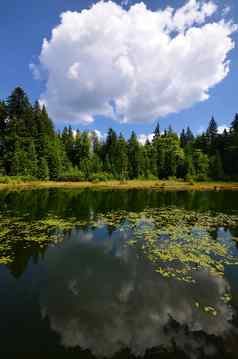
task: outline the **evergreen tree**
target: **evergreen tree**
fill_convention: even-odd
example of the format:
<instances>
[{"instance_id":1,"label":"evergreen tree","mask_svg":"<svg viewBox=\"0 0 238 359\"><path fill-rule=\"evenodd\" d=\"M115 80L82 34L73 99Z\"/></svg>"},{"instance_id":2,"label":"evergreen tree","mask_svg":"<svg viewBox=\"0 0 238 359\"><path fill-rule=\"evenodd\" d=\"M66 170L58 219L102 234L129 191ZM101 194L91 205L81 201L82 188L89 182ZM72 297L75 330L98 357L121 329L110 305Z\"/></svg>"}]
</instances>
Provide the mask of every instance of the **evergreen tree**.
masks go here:
<instances>
[{"instance_id":1,"label":"evergreen tree","mask_svg":"<svg viewBox=\"0 0 238 359\"><path fill-rule=\"evenodd\" d=\"M36 151L35 146L33 141L31 141L29 145L28 154L28 172L29 176L36 177L37 177L38 171L38 163Z\"/></svg>"},{"instance_id":2,"label":"evergreen tree","mask_svg":"<svg viewBox=\"0 0 238 359\"><path fill-rule=\"evenodd\" d=\"M187 127L186 136L186 145L192 143L194 140L194 136L189 126Z\"/></svg>"},{"instance_id":3,"label":"evergreen tree","mask_svg":"<svg viewBox=\"0 0 238 359\"><path fill-rule=\"evenodd\" d=\"M148 177L153 176L155 177L157 175L156 156L156 150L155 145L156 139L153 139L152 143L151 144L148 140L146 141L144 151L145 149L146 162L145 166L149 168L148 169L146 173L148 173Z\"/></svg>"},{"instance_id":4,"label":"evergreen tree","mask_svg":"<svg viewBox=\"0 0 238 359\"><path fill-rule=\"evenodd\" d=\"M46 158L42 157L39 159L38 172L38 178L44 180L49 178L49 173L48 164Z\"/></svg>"},{"instance_id":5,"label":"evergreen tree","mask_svg":"<svg viewBox=\"0 0 238 359\"><path fill-rule=\"evenodd\" d=\"M4 134L4 132L6 129L7 124L6 121L8 115L7 110L7 108L5 102L1 101L3 102L0 101L0 138L2 138Z\"/></svg>"},{"instance_id":6,"label":"evergreen tree","mask_svg":"<svg viewBox=\"0 0 238 359\"><path fill-rule=\"evenodd\" d=\"M19 142L17 141L15 145L15 151L14 151L11 163L11 172L10 174L14 176L28 176L30 175L29 170L29 162L28 153L21 148Z\"/></svg>"},{"instance_id":7,"label":"evergreen tree","mask_svg":"<svg viewBox=\"0 0 238 359\"><path fill-rule=\"evenodd\" d=\"M108 131L108 132L104 149L105 153L105 161L106 169L109 173L110 172L116 177L118 174L116 170L117 153L117 135L115 131L111 128Z\"/></svg>"},{"instance_id":8,"label":"evergreen tree","mask_svg":"<svg viewBox=\"0 0 238 359\"><path fill-rule=\"evenodd\" d=\"M117 145L117 150L116 148L117 155L115 165L116 172L118 176L121 180L126 179L128 175L128 155L127 144L122 134L120 134L118 138Z\"/></svg>"},{"instance_id":9,"label":"evergreen tree","mask_svg":"<svg viewBox=\"0 0 238 359\"><path fill-rule=\"evenodd\" d=\"M215 117L212 117L209 123L207 130L207 132L206 132L208 137L213 137L217 135L218 131L218 127L216 122L214 118Z\"/></svg>"},{"instance_id":10,"label":"evergreen tree","mask_svg":"<svg viewBox=\"0 0 238 359\"><path fill-rule=\"evenodd\" d=\"M69 128L65 127L63 130L61 137L63 143L65 148L65 150L69 160L72 162L70 163L74 163L74 157L75 153L74 146L74 136L73 131L71 126L67 127Z\"/></svg>"},{"instance_id":11,"label":"evergreen tree","mask_svg":"<svg viewBox=\"0 0 238 359\"><path fill-rule=\"evenodd\" d=\"M27 96L24 91L21 87L17 87L12 93L9 97L7 101L7 105L8 115L11 117L21 118L31 107Z\"/></svg>"},{"instance_id":12,"label":"evergreen tree","mask_svg":"<svg viewBox=\"0 0 238 359\"><path fill-rule=\"evenodd\" d=\"M236 114L233 121L232 120L231 127L231 132L233 132L238 133L238 113L236 113Z\"/></svg>"},{"instance_id":13,"label":"evergreen tree","mask_svg":"<svg viewBox=\"0 0 238 359\"><path fill-rule=\"evenodd\" d=\"M128 149L129 169L129 178L132 179L138 178L141 174L141 155L140 146L136 135L134 131L133 130L130 138L128 142Z\"/></svg>"},{"instance_id":14,"label":"evergreen tree","mask_svg":"<svg viewBox=\"0 0 238 359\"><path fill-rule=\"evenodd\" d=\"M214 179L219 179L219 180L223 179L224 175L224 173L223 166L221 156L218 150L217 150L215 155L210 158L210 177Z\"/></svg>"},{"instance_id":15,"label":"evergreen tree","mask_svg":"<svg viewBox=\"0 0 238 359\"><path fill-rule=\"evenodd\" d=\"M88 133L84 131L84 132L81 133L78 140L78 145L77 150L79 151L77 154L79 159L78 163L79 162L78 166L79 168L84 174L87 179L89 179L90 175L90 148L91 146L89 138Z\"/></svg>"},{"instance_id":16,"label":"evergreen tree","mask_svg":"<svg viewBox=\"0 0 238 359\"><path fill-rule=\"evenodd\" d=\"M183 174L185 179L189 180L194 178L195 174L195 170L193 160L192 154L189 152L188 151L185 155L184 168L184 172Z\"/></svg>"},{"instance_id":17,"label":"evergreen tree","mask_svg":"<svg viewBox=\"0 0 238 359\"><path fill-rule=\"evenodd\" d=\"M238 114L236 114L229 130L225 130L222 134L218 134L218 127L214 117L210 121L206 132L195 137L189 127L181 132L179 138L170 125L161 135L159 122L155 128L153 141L149 143L148 139L144 145L139 144L134 131L127 142L121 133L118 137L114 129L109 129L107 137L105 142L99 140L96 133L81 132L77 131L75 135L71 127L65 127L62 133L55 131L53 124L47 113L45 106L41 107L37 101L33 107L24 91L19 86L12 93L6 101L0 101L0 175L21 175L34 177L56 179L68 174L79 175L80 178L93 178L92 174L104 171L111 173L114 178L137 178L141 176L147 178L154 176L161 179L171 177L203 179L209 178L220 179L226 178L233 179L238 179Z\"/></svg>"},{"instance_id":18,"label":"evergreen tree","mask_svg":"<svg viewBox=\"0 0 238 359\"><path fill-rule=\"evenodd\" d=\"M49 142L48 149L47 159L49 172L49 177L52 179L57 179L61 175L63 171L62 156L62 149L60 145L60 142L57 137L55 139Z\"/></svg>"},{"instance_id":19,"label":"evergreen tree","mask_svg":"<svg viewBox=\"0 0 238 359\"><path fill-rule=\"evenodd\" d=\"M160 125L158 121L155 129L154 132L154 138L156 138L160 137Z\"/></svg>"},{"instance_id":20,"label":"evergreen tree","mask_svg":"<svg viewBox=\"0 0 238 359\"><path fill-rule=\"evenodd\" d=\"M182 131L180 135L180 143L182 148L186 148L185 147L187 144L187 137L184 129L182 129Z\"/></svg>"}]
</instances>

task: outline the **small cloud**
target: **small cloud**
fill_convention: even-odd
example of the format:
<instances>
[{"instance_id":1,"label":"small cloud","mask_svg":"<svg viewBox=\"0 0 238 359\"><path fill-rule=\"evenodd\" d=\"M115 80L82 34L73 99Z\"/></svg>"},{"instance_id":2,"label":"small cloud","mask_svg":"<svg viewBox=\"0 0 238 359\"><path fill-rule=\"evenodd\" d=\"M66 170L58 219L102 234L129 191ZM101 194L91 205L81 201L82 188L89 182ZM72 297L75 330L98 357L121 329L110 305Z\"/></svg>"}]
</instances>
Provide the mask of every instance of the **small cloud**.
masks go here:
<instances>
[{"instance_id":1,"label":"small cloud","mask_svg":"<svg viewBox=\"0 0 238 359\"><path fill-rule=\"evenodd\" d=\"M229 6L227 6L223 9L222 14L224 16L228 15L231 11L231 7Z\"/></svg>"},{"instance_id":2,"label":"small cloud","mask_svg":"<svg viewBox=\"0 0 238 359\"><path fill-rule=\"evenodd\" d=\"M226 130L227 131L229 131L229 127L226 125L222 125L218 127L218 133L221 134Z\"/></svg>"},{"instance_id":3,"label":"small cloud","mask_svg":"<svg viewBox=\"0 0 238 359\"><path fill-rule=\"evenodd\" d=\"M29 66L29 68L32 74L34 79L36 80L40 80L41 78L41 74L39 69L38 66L33 63L30 63Z\"/></svg>"},{"instance_id":4,"label":"small cloud","mask_svg":"<svg viewBox=\"0 0 238 359\"><path fill-rule=\"evenodd\" d=\"M93 134L94 136L96 135L99 141L101 141L105 140L105 139L107 135L106 133L102 134L100 130L95 129L91 131L88 131L89 138L91 138ZM77 132L78 131L74 129L72 131L74 139L75 137L76 139Z\"/></svg>"},{"instance_id":5,"label":"small cloud","mask_svg":"<svg viewBox=\"0 0 238 359\"><path fill-rule=\"evenodd\" d=\"M147 134L149 135L143 134L139 134L137 138L138 138L138 142L143 145L145 145L146 141L148 140L149 142L153 142L152 141L154 137L154 133L150 134Z\"/></svg>"},{"instance_id":6,"label":"small cloud","mask_svg":"<svg viewBox=\"0 0 238 359\"><path fill-rule=\"evenodd\" d=\"M96 134L97 137L100 142L105 140L107 136L107 135L106 133L102 134L100 130L95 129L92 131L95 135Z\"/></svg>"},{"instance_id":7,"label":"small cloud","mask_svg":"<svg viewBox=\"0 0 238 359\"><path fill-rule=\"evenodd\" d=\"M152 141L154 137L154 133L150 134L147 136L147 137L149 141L149 142L153 142Z\"/></svg>"}]
</instances>

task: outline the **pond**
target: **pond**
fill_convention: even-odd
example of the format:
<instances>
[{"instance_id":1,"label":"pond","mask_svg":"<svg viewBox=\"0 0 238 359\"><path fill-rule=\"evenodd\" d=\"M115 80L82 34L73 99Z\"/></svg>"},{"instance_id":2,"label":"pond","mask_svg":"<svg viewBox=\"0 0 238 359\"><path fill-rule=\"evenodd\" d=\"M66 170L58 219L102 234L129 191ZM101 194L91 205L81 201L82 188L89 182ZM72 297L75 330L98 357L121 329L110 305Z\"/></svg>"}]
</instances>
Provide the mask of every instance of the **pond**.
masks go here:
<instances>
[{"instance_id":1,"label":"pond","mask_svg":"<svg viewBox=\"0 0 238 359\"><path fill-rule=\"evenodd\" d=\"M171 359L184 358L237 358L238 344L238 191L206 191L174 192L142 190L59 190L46 190L4 191L0 193L0 352L53 352L78 355L82 358L131 358L135 357Z\"/></svg>"}]
</instances>

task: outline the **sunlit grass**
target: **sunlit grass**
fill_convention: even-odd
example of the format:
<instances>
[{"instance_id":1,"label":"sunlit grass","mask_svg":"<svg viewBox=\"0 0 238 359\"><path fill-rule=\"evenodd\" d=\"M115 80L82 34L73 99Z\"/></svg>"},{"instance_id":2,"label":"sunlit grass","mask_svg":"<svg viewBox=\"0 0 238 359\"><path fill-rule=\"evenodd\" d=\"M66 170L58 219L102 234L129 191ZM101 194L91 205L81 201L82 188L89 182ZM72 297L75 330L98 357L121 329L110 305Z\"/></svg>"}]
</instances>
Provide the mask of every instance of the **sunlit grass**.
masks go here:
<instances>
[{"instance_id":1,"label":"sunlit grass","mask_svg":"<svg viewBox=\"0 0 238 359\"><path fill-rule=\"evenodd\" d=\"M36 180L34 181L28 180L21 181L20 177L18 180L13 179L8 181L0 181L0 189L28 189L41 188L77 188L110 189L146 189L169 190L213 190L238 189L238 183L234 182L186 182L182 180L133 180L119 181L115 180L96 182L89 182L85 181L79 182L68 182L46 181L40 181Z\"/></svg>"}]
</instances>

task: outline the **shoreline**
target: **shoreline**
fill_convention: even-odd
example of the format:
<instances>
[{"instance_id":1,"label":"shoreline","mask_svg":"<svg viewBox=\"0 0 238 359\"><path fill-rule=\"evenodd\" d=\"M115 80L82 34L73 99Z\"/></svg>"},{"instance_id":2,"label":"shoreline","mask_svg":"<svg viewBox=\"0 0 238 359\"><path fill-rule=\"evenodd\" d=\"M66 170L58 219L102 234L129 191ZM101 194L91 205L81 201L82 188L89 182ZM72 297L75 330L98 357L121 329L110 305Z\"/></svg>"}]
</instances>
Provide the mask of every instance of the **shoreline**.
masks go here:
<instances>
[{"instance_id":1,"label":"shoreline","mask_svg":"<svg viewBox=\"0 0 238 359\"><path fill-rule=\"evenodd\" d=\"M113 180L114 181L98 182L95 183L91 182L68 182L46 181L37 181L21 182L17 183L15 182L4 184L6 183L0 183L0 190L10 190L53 189L106 189L110 190L111 189L119 190L138 189L165 190L170 191L188 191L195 190L199 191L206 190L238 190L238 182L196 182L192 183L181 181L175 181L169 180L165 181L159 180L129 180L124 182Z\"/></svg>"}]
</instances>

